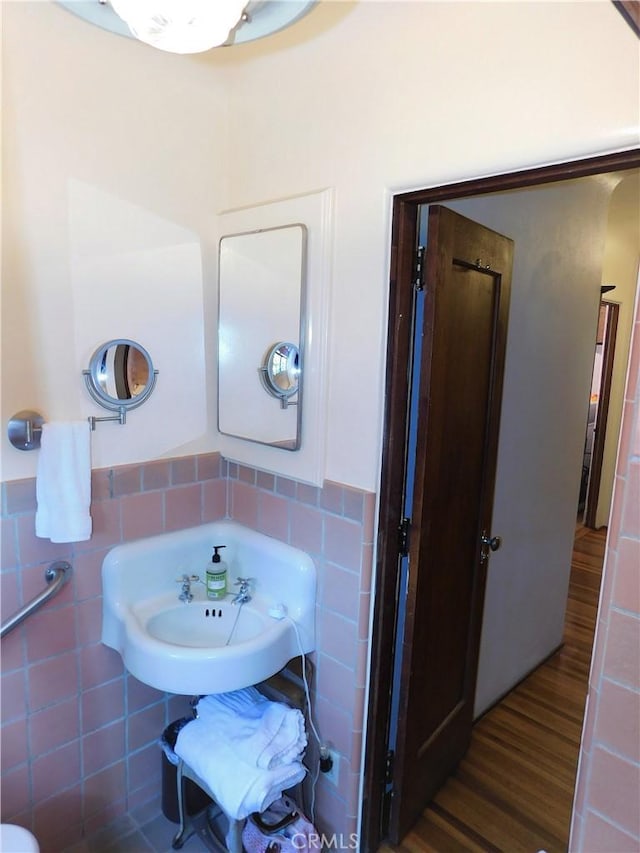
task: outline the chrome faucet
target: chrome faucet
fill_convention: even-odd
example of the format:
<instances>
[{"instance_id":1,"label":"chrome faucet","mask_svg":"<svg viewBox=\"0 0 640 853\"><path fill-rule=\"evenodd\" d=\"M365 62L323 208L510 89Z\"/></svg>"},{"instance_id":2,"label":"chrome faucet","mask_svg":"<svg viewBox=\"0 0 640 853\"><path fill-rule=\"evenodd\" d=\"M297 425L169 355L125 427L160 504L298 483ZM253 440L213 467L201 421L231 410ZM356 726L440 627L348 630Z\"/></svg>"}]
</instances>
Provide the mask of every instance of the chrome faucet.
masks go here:
<instances>
[{"instance_id":1,"label":"chrome faucet","mask_svg":"<svg viewBox=\"0 0 640 853\"><path fill-rule=\"evenodd\" d=\"M254 582L255 578L246 578L238 577L235 582L235 585L239 585L240 588L232 600L231 604L239 604L241 605L250 601L252 597L250 593L250 585Z\"/></svg>"},{"instance_id":2,"label":"chrome faucet","mask_svg":"<svg viewBox=\"0 0 640 853\"><path fill-rule=\"evenodd\" d=\"M179 596L179 600L185 603L190 603L193 599L193 594L191 591L191 584L200 580L199 575L191 575L183 574L181 577L176 579L176 582L182 584Z\"/></svg>"}]
</instances>

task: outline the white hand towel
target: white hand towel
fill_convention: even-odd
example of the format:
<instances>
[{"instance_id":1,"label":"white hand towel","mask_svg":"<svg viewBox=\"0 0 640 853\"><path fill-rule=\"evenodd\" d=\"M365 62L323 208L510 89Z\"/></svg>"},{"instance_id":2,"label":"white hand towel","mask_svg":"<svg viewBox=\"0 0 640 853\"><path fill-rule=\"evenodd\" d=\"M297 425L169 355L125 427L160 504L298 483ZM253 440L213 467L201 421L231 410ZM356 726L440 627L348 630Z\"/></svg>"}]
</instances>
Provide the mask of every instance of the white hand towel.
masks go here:
<instances>
[{"instance_id":1,"label":"white hand towel","mask_svg":"<svg viewBox=\"0 0 640 853\"><path fill-rule=\"evenodd\" d=\"M259 768L239 759L231 744L208 721L197 719L184 726L179 732L174 751L209 787L217 803L230 818L240 820L255 812L262 812L267 808L287 790L303 780L307 769L298 761L269 770Z\"/></svg>"},{"instance_id":2,"label":"white hand towel","mask_svg":"<svg viewBox=\"0 0 640 853\"><path fill-rule=\"evenodd\" d=\"M282 703L267 700L255 687L222 694L215 694L201 698L197 706L198 717L208 722L224 737L228 740L239 758L258 767L270 769L299 759L307 743L304 718L301 712Z\"/></svg>"},{"instance_id":3,"label":"white hand towel","mask_svg":"<svg viewBox=\"0 0 640 853\"><path fill-rule=\"evenodd\" d=\"M90 514L91 486L90 431L88 420L69 422L55 422L43 424L36 479L37 508L35 522L36 536L58 543L89 540L92 532L92 522Z\"/></svg>"}]
</instances>

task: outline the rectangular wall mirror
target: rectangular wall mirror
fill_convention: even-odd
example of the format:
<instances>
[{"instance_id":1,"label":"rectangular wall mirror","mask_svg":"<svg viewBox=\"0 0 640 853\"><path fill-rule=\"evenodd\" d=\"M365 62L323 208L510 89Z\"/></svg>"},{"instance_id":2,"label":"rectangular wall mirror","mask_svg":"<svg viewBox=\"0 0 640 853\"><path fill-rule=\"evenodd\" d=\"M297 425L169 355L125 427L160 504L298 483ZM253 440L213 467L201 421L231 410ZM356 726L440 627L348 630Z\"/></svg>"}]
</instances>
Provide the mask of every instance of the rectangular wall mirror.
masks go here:
<instances>
[{"instance_id":1,"label":"rectangular wall mirror","mask_svg":"<svg viewBox=\"0 0 640 853\"><path fill-rule=\"evenodd\" d=\"M224 434L288 450L298 450L301 443L304 349L306 254L307 231L304 225L298 223L280 227L224 236L220 240L219 257L218 370L218 430Z\"/></svg>"}]
</instances>

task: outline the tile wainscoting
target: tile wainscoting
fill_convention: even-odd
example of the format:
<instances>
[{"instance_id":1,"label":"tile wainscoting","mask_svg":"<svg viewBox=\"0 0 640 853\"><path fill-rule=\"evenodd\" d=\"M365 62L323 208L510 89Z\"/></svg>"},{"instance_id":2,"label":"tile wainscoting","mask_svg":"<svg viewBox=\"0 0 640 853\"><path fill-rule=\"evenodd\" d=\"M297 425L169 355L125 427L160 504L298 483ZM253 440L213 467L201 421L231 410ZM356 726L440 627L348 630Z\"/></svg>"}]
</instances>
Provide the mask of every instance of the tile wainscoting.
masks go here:
<instances>
[{"instance_id":1,"label":"tile wainscoting","mask_svg":"<svg viewBox=\"0 0 640 853\"><path fill-rule=\"evenodd\" d=\"M226 461L215 453L93 471L92 478L93 536L87 543L56 544L34 537L35 479L2 483L2 619L6 619L45 587L44 570L52 560L67 559L73 566L72 578L59 594L2 640L2 821L23 824L39 838L45 851L60 851L118 817L160 797L161 755L157 741L166 724L188 712L188 698L160 693L125 673L119 655L101 644L101 563L108 550L116 544L227 517L307 551L315 559L318 575L314 700L314 717L321 735L341 754L338 786L321 777L316 790L316 821L321 832L345 834L355 832L364 709L374 531L375 495L327 481L321 489Z\"/></svg>"},{"instance_id":2,"label":"tile wainscoting","mask_svg":"<svg viewBox=\"0 0 640 853\"><path fill-rule=\"evenodd\" d=\"M632 851L640 848L640 639L640 301L637 301L620 439L614 492L605 559L574 803L573 819L569 851Z\"/></svg>"}]
</instances>

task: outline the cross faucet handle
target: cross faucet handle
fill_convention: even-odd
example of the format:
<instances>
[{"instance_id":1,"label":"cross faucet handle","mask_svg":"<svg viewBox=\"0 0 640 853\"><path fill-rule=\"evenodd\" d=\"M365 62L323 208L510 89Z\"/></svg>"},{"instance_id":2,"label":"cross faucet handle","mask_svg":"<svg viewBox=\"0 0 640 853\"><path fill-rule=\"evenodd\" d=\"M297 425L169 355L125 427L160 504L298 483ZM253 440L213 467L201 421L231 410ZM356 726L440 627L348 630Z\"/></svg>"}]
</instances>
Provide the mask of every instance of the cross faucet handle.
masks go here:
<instances>
[{"instance_id":1,"label":"cross faucet handle","mask_svg":"<svg viewBox=\"0 0 640 853\"><path fill-rule=\"evenodd\" d=\"M200 580L199 576L194 574L188 576L186 573L176 579L175 583L186 583L197 582Z\"/></svg>"},{"instance_id":2,"label":"cross faucet handle","mask_svg":"<svg viewBox=\"0 0 640 853\"><path fill-rule=\"evenodd\" d=\"M238 577L235 582L235 585L247 586L250 584L255 582L255 578L251 578L251 577L248 578Z\"/></svg>"}]
</instances>

